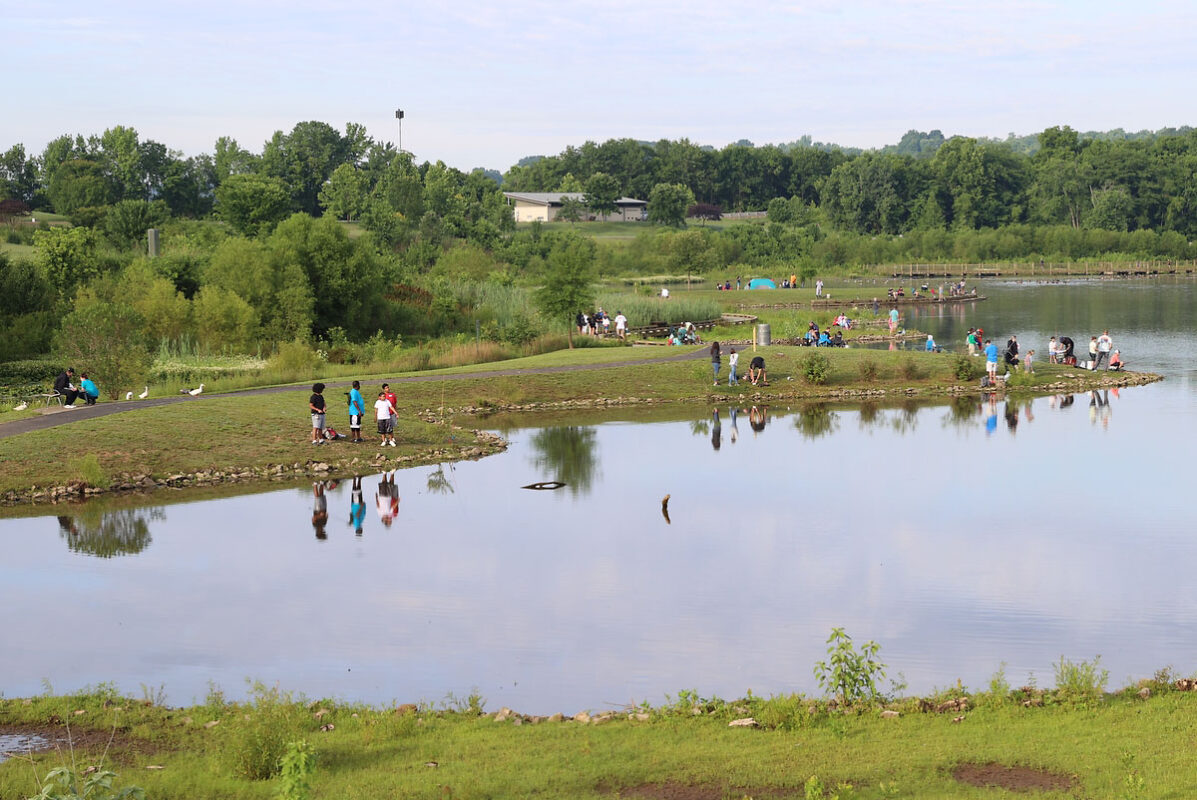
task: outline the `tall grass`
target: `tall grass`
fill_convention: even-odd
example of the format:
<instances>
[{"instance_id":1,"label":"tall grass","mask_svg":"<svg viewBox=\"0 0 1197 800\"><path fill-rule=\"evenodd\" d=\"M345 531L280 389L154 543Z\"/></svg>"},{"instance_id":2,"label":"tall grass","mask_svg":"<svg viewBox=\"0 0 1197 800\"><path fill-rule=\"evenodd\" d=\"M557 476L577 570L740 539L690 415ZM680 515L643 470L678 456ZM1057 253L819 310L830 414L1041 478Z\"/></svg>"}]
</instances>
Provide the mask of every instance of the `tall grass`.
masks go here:
<instances>
[{"instance_id":1,"label":"tall grass","mask_svg":"<svg viewBox=\"0 0 1197 800\"><path fill-rule=\"evenodd\" d=\"M722 312L719 303L711 299L692 298L674 295L665 300L659 297L645 297L627 293L601 292L597 298L597 305L613 316L620 311L628 318L630 327L646 326L654 322L662 321L672 325L688 321L695 322L720 318Z\"/></svg>"}]
</instances>

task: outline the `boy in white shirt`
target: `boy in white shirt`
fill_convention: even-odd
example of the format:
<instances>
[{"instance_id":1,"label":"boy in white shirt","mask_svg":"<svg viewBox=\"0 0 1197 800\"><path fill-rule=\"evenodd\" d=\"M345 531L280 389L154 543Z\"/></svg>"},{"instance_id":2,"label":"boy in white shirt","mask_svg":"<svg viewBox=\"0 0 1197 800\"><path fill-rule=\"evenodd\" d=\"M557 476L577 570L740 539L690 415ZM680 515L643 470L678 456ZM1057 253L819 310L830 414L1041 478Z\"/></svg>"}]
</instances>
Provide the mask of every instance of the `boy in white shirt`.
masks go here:
<instances>
[{"instance_id":1,"label":"boy in white shirt","mask_svg":"<svg viewBox=\"0 0 1197 800\"><path fill-rule=\"evenodd\" d=\"M382 437L380 446L390 446L395 447L394 437L390 423L391 417L394 412L394 405L386 398L386 393L380 391L374 405L378 431Z\"/></svg>"}]
</instances>

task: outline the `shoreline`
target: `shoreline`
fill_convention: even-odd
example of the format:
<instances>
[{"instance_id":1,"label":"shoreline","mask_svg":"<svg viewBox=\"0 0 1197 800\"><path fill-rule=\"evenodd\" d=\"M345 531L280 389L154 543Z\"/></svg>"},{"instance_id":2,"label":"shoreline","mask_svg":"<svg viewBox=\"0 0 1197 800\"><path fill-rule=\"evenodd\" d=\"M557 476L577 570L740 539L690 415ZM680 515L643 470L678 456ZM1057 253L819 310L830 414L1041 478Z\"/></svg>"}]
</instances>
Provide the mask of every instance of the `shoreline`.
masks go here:
<instances>
[{"instance_id":1,"label":"shoreline","mask_svg":"<svg viewBox=\"0 0 1197 800\"><path fill-rule=\"evenodd\" d=\"M813 386L805 383L775 380L771 385L750 391L706 392L699 396L664 399L653 397L623 396L615 398L591 397L526 402L472 403L420 408L415 414L423 423L442 424L462 416L476 422L494 414L531 414L578 410L595 410L674 405L705 405L731 402L764 405L780 402L870 402L889 399L949 400L966 395L1046 395L1149 385L1164 380L1162 375L1141 372L1100 373L1078 370L1059 373L1063 378L1046 385L981 388L979 382L885 387L842 386ZM148 472L124 471L113 474L106 486L94 486L81 479L46 485L38 484L6 491L0 498L0 508L55 506L101 497L148 495L159 489L183 490L224 485L345 477L355 470L385 470L453 461L474 460L505 451L509 443L500 436L477 428L460 427L449 423L450 430L471 435L472 442L455 447L434 444L397 457L378 453L372 456L346 451L342 457L327 457L260 465L233 465L155 475Z\"/></svg>"}]
</instances>

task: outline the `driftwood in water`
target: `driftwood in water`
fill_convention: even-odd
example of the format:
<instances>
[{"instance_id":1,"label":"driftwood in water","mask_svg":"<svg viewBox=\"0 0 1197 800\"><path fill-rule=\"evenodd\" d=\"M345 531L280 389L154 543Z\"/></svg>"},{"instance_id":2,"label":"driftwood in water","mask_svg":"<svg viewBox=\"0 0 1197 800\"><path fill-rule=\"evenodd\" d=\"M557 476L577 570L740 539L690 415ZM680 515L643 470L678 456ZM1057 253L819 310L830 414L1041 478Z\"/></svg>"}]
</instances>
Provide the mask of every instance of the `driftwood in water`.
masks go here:
<instances>
[{"instance_id":1,"label":"driftwood in water","mask_svg":"<svg viewBox=\"0 0 1197 800\"><path fill-rule=\"evenodd\" d=\"M552 490L561 488L567 485L563 482L557 481L550 481L546 482L539 482L520 487L524 489L537 490Z\"/></svg>"}]
</instances>

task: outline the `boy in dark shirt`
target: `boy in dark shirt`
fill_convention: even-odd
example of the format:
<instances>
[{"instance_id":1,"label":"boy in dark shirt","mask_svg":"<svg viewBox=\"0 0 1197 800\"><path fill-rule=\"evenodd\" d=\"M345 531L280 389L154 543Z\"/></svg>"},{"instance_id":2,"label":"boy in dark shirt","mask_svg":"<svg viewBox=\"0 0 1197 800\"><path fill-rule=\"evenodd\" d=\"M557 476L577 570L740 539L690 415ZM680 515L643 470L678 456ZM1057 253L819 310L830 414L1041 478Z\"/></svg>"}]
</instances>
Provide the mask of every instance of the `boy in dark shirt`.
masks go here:
<instances>
[{"instance_id":1,"label":"boy in dark shirt","mask_svg":"<svg viewBox=\"0 0 1197 800\"><path fill-rule=\"evenodd\" d=\"M313 393L309 400L312 424L312 445L324 445L323 431L325 424L325 400L322 394L325 388L324 383L315 383L312 388Z\"/></svg>"}]
</instances>

